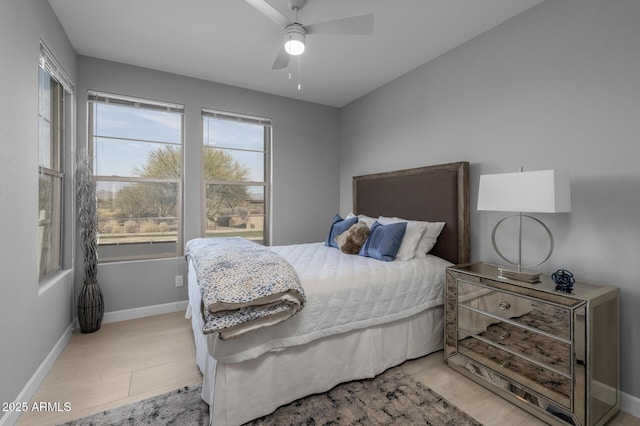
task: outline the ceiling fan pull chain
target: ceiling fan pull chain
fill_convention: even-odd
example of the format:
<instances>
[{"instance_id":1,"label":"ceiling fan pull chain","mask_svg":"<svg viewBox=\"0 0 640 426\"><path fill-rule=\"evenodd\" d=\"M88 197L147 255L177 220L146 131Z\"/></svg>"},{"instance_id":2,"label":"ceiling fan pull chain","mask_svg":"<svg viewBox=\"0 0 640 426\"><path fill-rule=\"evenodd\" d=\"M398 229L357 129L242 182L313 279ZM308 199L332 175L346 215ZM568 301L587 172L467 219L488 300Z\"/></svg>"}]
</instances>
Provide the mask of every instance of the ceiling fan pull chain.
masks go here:
<instances>
[{"instance_id":1,"label":"ceiling fan pull chain","mask_svg":"<svg viewBox=\"0 0 640 426\"><path fill-rule=\"evenodd\" d=\"M298 56L298 91L301 91L301 56Z\"/></svg>"}]
</instances>

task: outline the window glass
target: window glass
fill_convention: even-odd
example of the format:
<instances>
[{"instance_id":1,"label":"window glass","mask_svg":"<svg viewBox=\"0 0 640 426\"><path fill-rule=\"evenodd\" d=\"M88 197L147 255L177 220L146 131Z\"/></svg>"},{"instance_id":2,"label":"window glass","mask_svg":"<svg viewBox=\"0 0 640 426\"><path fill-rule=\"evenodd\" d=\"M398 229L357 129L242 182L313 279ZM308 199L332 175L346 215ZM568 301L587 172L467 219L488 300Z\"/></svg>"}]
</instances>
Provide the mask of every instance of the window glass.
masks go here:
<instances>
[{"instance_id":1,"label":"window glass","mask_svg":"<svg viewBox=\"0 0 640 426\"><path fill-rule=\"evenodd\" d=\"M40 260L39 265L40 277L57 270L61 267L61 239L62 217L62 208L61 204L62 196L62 178L41 173L39 179L39 202L38 233L40 249L39 253Z\"/></svg>"},{"instance_id":2,"label":"window glass","mask_svg":"<svg viewBox=\"0 0 640 426\"><path fill-rule=\"evenodd\" d=\"M265 199L263 186L250 186L215 184L206 184L206 209L205 214L207 222L206 237L218 237L239 236L256 241L262 244L264 239L265 223Z\"/></svg>"},{"instance_id":3,"label":"window glass","mask_svg":"<svg viewBox=\"0 0 640 426\"><path fill-rule=\"evenodd\" d=\"M127 182L99 181L97 185L97 209L101 211L98 230L99 234L99 244L117 244L167 242L176 242L178 234L179 225L177 212L178 188L178 182ZM106 214L106 212L117 212L117 214Z\"/></svg>"},{"instance_id":4,"label":"window glass","mask_svg":"<svg viewBox=\"0 0 640 426\"><path fill-rule=\"evenodd\" d=\"M95 136L107 136L112 138L135 139L176 144L180 145L182 141L182 115L175 112L149 109L144 107L138 107L133 103L126 105L121 100L119 104L95 103L95 109L94 132Z\"/></svg>"},{"instance_id":5,"label":"window glass","mask_svg":"<svg viewBox=\"0 0 640 426\"><path fill-rule=\"evenodd\" d=\"M220 119L216 119L210 116L205 122L205 145L220 148L226 148L259 151L264 151L264 125L242 122L235 122L230 120Z\"/></svg>"},{"instance_id":6,"label":"window glass","mask_svg":"<svg viewBox=\"0 0 640 426\"><path fill-rule=\"evenodd\" d=\"M95 136L94 141L94 174L104 176L138 176L151 173L150 168L155 167L155 173L160 174L153 177L168 177L167 173L176 178L181 177L181 149L174 149L175 163L170 166L176 166L165 170L158 169L158 161L155 157L162 151L174 148L170 145L159 143L135 140L106 138Z\"/></svg>"}]
</instances>

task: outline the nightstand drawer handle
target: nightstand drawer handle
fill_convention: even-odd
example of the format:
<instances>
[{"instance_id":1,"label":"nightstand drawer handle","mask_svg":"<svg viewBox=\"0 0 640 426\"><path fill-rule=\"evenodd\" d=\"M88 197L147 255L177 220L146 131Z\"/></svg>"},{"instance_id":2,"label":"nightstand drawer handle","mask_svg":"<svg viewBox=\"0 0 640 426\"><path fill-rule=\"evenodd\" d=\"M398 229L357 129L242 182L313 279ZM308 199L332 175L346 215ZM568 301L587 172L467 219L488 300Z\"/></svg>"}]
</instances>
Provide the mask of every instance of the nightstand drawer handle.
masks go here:
<instances>
[{"instance_id":1,"label":"nightstand drawer handle","mask_svg":"<svg viewBox=\"0 0 640 426\"><path fill-rule=\"evenodd\" d=\"M509 360L505 360L501 361L499 365L504 368L506 368L510 367L510 363Z\"/></svg>"},{"instance_id":2,"label":"nightstand drawer handle","mask_svg":"<svg viewBox=\"0 0 640 426\"><path fill-rule=\"evenodd\" d=\"M510 337L510 333L507 331L502 331L499 336L500 339L503 340L504 340Z\"/></svg>"},{"instance_id":3,"label":"nightstand drawer handle","mask_svg":"<svg viewBox=\"0 0 640 426\"><path fill-rule=\"evenodd\" d=\"M499 308L502 310L507 310L511 307L509 303L505 301L503 301L499 303Z\"/></svg>"}]
</instances>

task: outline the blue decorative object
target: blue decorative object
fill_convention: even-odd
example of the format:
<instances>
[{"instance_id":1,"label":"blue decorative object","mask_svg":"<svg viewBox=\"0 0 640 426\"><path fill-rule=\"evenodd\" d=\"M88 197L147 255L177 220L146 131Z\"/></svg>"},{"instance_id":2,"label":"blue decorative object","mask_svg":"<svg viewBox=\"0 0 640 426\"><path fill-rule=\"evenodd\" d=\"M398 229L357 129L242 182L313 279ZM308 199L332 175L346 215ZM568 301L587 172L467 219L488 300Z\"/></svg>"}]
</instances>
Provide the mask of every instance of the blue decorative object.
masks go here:
<instances>
[{"instance_id":1,"label":"blue decorative object","mask_svg":"<svg viewBox=\"0 0 640 426\"><path fill-rule=\"evenodd\" d=\"M556 290L568 293L572 292L573 285L575 284L575 280L573 275L569 270L559 269L550 276L556 285Z\"/></svg>"}]
</instances>

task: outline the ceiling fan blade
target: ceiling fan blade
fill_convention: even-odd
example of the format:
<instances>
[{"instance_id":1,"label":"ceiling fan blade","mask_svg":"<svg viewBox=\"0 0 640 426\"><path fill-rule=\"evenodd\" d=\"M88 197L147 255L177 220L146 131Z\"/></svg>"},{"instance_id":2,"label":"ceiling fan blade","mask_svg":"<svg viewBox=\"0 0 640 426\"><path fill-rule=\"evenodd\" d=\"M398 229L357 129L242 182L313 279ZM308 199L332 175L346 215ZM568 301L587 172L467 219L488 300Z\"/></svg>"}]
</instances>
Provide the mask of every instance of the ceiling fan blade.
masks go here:
<instances>
[{"instance_id":1,"label":"ceiling fan blade","mask_svg":"<svg viewBox=\"0 0 640 426\"><path fill-rule=\"evenodd\" d=\"M247 4L248 3L262 13L281 27L285 27L291 24L291 21L279 11L265 0L246 0Z\"/></svg>"},{"instance_id":2,"label":"ceiling fan blade","mask_svg":"<svg viewBox=\"0 0 640 426\"><path fill-rule=\"evenodd\" d=\"M304 27L307 34L334 34L357 35L370 35L373 33L374 19L374 14L367 14L313 24Z\"/></svg>"},{"instance_id":3,"label":"ceiling fan blade","mask_svg":"<svg viewBox=\"0 0 640 426\"><path fill-rule=\"evenodd\" d=\"M289 63L290 59L290 55L285 50L283 45L279 51L273 64L272 69L273 70L282 69L287 67Z\"/></svg>"}]
</instances>

